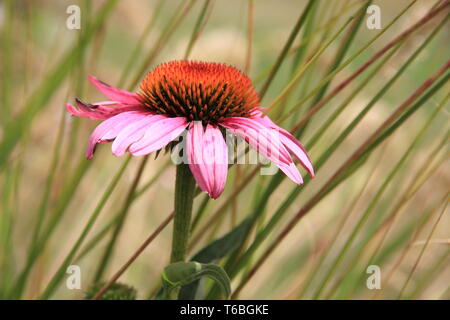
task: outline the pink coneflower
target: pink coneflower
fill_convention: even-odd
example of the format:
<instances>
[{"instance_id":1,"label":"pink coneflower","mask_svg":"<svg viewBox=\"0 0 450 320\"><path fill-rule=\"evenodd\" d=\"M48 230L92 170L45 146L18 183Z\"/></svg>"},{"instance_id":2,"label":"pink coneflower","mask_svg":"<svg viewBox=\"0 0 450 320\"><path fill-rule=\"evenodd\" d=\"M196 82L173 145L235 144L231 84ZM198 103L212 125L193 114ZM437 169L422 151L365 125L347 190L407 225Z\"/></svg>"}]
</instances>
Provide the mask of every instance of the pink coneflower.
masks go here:
<instances>
[{"instance_id":1,"label":"pink coneflower","mask_svg":"<svg viewBox=\"0 0 450 320\"><path fill-rule=\"evenodd\" d=\"M86 154L87 158L92 158L97 144L113 141L112 148L113 155L120 156L127 151L136 156L149 154L159 150L175 140L187 129L186 140L187 159L192 173L199 187L214 199L220 196L225 186L228 168L228 149L221 128L243 138L256 150L275 164L291 179L296 183L301 184L303 180L290 155L292 153L313 178L314 176L313 166L303 146L287 131L279 127L263 114L259 102L259 98L251 84L250 79L237 69L224 64L188 61L172 61L158 66L150 72L142 82L138 93L129 92L112 87L98 80L94 77L89 77L89 81L110 100L91 104L84 103L77 99L78 109L67 103L67 110L73 115L103 121L94 131L90 137Z\"/></svg>"}]
</instances>

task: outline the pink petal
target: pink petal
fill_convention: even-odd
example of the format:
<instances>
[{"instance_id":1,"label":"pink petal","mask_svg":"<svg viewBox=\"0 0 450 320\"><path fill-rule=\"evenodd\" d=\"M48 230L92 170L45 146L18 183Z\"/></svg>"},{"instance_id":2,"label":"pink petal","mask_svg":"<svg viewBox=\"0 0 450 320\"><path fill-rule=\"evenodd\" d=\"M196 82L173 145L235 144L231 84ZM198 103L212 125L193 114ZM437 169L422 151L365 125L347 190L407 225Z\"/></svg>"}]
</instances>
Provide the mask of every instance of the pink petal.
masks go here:
<instances>
[{"instance_id":1,"label":"pink petal","mask_svg":"<svg viewBox=\"0 0 450 320\"><path fill-rule=\"evenodd\" d=\"M280 132L280 139L285 147L296 157L301 164L309 173L312 178L315 176L314 169L311 161L305 149L301 143L288 131L282 128L277 125L267 116L260 117L264 114L259 109L254 112L254 115L257 117L253 119L256 121L267 127L270 127Z\"/></svg>"},{"instance_id":2,"label":"pink petal","mask_svg":"<svg viewBox=\"0 0 450 320\"><path fill-rule=\"evenodd\" d=\"M192 125L187 135L187 145L186 145L189 164L192 173L200 188L207 193L212 199L217 199L224 190L228 169L228 151L227 146L221 132L218 128L208 124L205 132L201 121L195 121Z\"/></svg>"},{"instance_id":3,"label":"pink petal","mask_svg":"<svg viewBox=\"0 0 450 320\"><path fill-rule=\"evenodd\" d=\"M132 105L117 107L108 107L112 105L117 105L118 103L114 101L101 102L93 104L89 104L85 103L78 99L76 99L77 104L77 108L70 104L66 104L66 110L70 113L75 116L93 119L94 120L105 120L123 112L134 111L147 111L147 109L140 105Z\"/></svg>"},{"instance_id":4,"label":"pink petal","mask_svg":"<svg viewBox=\"0 0 450 320\"><path fill-rule=\"evenodd\" d=\"M255 109L254 107L252 111L251 109L250 116L253 118L261 118L263 115L262 109L263 110L261 107L256 107Z\"/></svg>"},{"instance_id":5,"label":"pink petal","mask_svg":"<svg viewBox=\"0 0 450 320\"><path fill-rule=\"evenodd\" d=\"M134 93L115 88L99 80L93 76L89 76L88 79L100 92L108 98L112 100L117 101L123 104L136 105L141 103L138 94Z\"/></svg>"},{"instance_id":6,"label":"pink petal","mask_svg":"<svg viewBox=\"0 0 450 320\"><path fill-rule=\"evenodd\" d=\"M298 160L301 164L309 173L312 179L315 176L314 169L310 159L305 150L303 146L288 132L285 130L281 132L280 139L285 146Z\"/></svg>"},{"instance_id":7,"label":"pink petal","mask_svg":"<svg viewBox=\"0 0 450 320\"><path fill-rule=\"evenodd\" d=\"M144 136L138 141L134 143L129 147L129 151L136 156L149 154L162 148L182 134L188 124L184 117L175 117L173 118L162 118L156 121L146 128Z\"/></svg>"},{"instance_id":8,"label":"pink petal","mask_svg":"<svg viewBox=\"0 0 450 320\"><path fill-rule=\"evenodd\" d=\"M303 180L300 173L294 163L292 163L287 166L279 166L279 167L286 175L288 177L293 181L298 184L303 184Z\"/></svg>"},{"instance_id":9,"label":"pink petal","mask_svg":"<svg viewBox=\"0 0 450 320\"><path fill-rule=\"evenodd\" d=\"M86 152L86 156L89 160L91 157L92 159L96 144L108 141L114 139L118 133L131 123L147 117L149 113L145 112L139 112L133 111L131 112L124 112L110 118L104 121L94 130L89 139L88 147Z\"/></svg>"},{"instance_id":10,"label":"pink petal","mask_svg":"<svg viewBox=\"0 0 450 320\"><path fill-rule=\"evenodd\" d=\"M195 164L197 163L201 163L202 159L202 145L204 132L203 131L202 122L194 122L190 127L187 133L186 140L186 147L187 157L190 169L200 189L208 193L209 195L210 188L207 182L206 176L206 172L201 171L201 167Z\"/></svg>"},{"instance_id":11,"label":"pink petal","mask_svg":"<svg viewBox=\"0 0 450 320\"><path fill-rule=\"evenodd\" d=\"M266 127L257 121L247 118L231 117L224 120L221 125L229 130L233 133L242 137L255 149L264 156L279 166L284 164L289 165L292 161L290 155L281 142L278 134L271 128Z\"/></svg>"},{"instance_id":12,"label":"pink petal","mask_svg":"<svg viewBox=\"0 0 450 320\"><path fill-rule=\"evenodd\" d=\"M146 117L137 121L132 122L127 126L121 130L115 139L112 145L112 151L114 155L119 156L123 155L126 152L130 145L139 140L143 137L148 127L154 123L162 119L166 118L166 116L160 115L147 115Z\"/></svg>"}]
</instances>

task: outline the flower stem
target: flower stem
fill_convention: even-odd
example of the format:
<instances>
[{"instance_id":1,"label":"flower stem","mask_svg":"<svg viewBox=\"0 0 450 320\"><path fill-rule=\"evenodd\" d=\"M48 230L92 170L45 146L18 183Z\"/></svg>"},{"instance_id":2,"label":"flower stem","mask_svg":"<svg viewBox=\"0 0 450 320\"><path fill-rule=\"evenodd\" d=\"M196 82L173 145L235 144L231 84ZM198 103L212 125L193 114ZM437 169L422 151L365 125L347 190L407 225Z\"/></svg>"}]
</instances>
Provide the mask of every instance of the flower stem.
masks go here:
<instances>
[{"instance_id":1,"label":"flower stem","mask_svg":"<svg viewBox=\"0 0 450 320\"><path fill-rule=\"evenodd\" d=\"M186 256L192 211L193 202L195 187L195 182L187 164L178 164L176 174L174 220L173 235L172 240L171 263L177 262L185 260Z\"/></svg>"}]
</instances>

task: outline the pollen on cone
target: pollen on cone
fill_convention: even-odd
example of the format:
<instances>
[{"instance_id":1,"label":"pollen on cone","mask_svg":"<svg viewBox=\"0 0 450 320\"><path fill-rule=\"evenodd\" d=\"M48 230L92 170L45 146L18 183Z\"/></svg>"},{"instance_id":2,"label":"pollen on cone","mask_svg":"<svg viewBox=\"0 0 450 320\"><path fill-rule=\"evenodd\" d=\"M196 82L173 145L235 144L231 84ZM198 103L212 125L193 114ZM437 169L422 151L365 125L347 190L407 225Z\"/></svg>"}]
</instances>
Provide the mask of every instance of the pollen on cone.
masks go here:
<instances>
[{"instance_id":1,"label":"pollen on cone","mask_svg":"<svg viewBox=\"0 0 450 320\"><path fill-rule=\"evenodd\" d=\"M146 78L142 81L139 94L144 105L156 113L176 117L182 116L192 120L198 120L208 123L216 123L226 117L248 117L253 109L259 106L259 98L248 77L236 68L225 64L191 61L173 61L159 65L147 74Z\"/></svg>"}]
</instances>

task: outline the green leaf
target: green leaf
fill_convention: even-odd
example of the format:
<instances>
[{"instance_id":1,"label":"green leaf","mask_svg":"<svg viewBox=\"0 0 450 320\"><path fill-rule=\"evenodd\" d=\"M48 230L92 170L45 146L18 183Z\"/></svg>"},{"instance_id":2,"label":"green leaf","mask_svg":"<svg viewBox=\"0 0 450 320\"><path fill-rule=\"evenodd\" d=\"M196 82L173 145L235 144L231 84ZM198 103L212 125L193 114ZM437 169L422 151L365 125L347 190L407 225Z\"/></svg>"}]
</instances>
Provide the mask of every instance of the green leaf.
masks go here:
<instances>
[{"instance_id":1,"label":"green leaf","mask_svg":"<svg viewBox=\"0 0 450 320\"><path fill-rule=\"evenodd\" d=\"M199 251L191 260L203 263L210 263L223 258L237 249L242 244L248 233L248 230L251 225L252 217L248 217L228 233L209 244ZM195 299L199 283L198 281L195 281L183 287L180 292L180 297L185 300L190 300Z\"/></svg>"},{"instance_id":2,"label":"green leaf","mask_svg":"<svg viewBox=\"0 0 450 320\"><path fill-rule=\"evenodd\" d=\"M248 232L248 228L252 219L249 217L241 222L241 223L224 236L214 241L199 251L191 260L207 263L216 261L224 257L231 252L232 252L242 243L246 236Z\"/></svg>"},{"instance_id":3,"label":"green leaf","mask_svg":"<svg viewBox=\"0 0 450 320\"><path fill-rule=\"evenodd\" d=\"M191 283L198 280L203 277L208 277L215 281L220 287L226 298L228 298L231 293L230 280L223 268L218 265L212 264L203 264L196 262L178 262L169 265L164 269L162 276L164 288L169 292L174 289Z\"/></svg>"}]
</instances>

